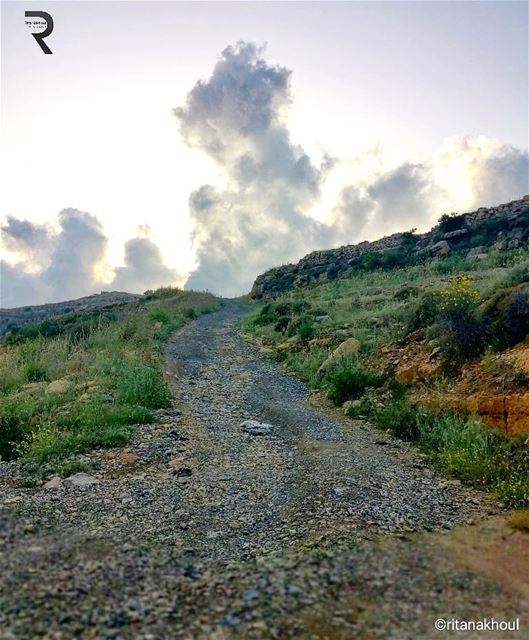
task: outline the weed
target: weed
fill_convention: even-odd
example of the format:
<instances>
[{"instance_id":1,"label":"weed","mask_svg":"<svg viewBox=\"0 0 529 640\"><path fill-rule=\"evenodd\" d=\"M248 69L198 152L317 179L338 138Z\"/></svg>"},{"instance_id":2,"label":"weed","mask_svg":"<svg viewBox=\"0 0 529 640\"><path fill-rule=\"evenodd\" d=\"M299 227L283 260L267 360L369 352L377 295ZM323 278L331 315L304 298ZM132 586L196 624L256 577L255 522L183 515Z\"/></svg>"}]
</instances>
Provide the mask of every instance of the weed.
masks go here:
<instances>
[{"instance_id":1,"label":"weed","mask_svg":"<svg viewBox=\"0 0 529 640\"><path fill-rule=\"evenodd\" d=\"M367 388L375 388L381 386L383 381L380 377L370 372L366 371L356 364L351 364L347 365L340 365L329 372L325 378L325 384L329 398L335 405L341 405L346 400L359 398Z\"/></svg>"},{"instance_id":2,"label":"weed","mask_svg":"<svg viewBox=\"0 0 529 640\"><path fill-rule=\"evenodd\" d=\"M518 510L511 514L508 519L508 524L511 528L519 530L524 532L529 533L529 510Z\"/></svg>"}]
</instances>

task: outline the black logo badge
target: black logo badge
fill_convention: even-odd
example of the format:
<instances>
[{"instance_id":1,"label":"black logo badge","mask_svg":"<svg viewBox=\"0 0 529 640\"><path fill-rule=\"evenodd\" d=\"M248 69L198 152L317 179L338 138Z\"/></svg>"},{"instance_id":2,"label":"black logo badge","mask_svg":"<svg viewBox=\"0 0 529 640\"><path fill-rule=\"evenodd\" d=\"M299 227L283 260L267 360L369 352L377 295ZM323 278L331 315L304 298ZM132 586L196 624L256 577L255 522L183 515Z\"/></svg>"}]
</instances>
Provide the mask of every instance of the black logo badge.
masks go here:
<instances>
[{"instance_id":1,"label":"black logo badge","mask_svg":"<svg viewBox=\"0 0 529 640\"><path fill-rule=\"evenodd\" d=\"M46 27L44 31L32 34L42 50L46 54L53 54L48 45L44 42L44 38L48 37L52 33L54 26L53 19L49 13L42 11L25 11L25 18L40 18L40 21L34 20L26 20L26 24L31 27L31 26L36 27L43 26L42 19L45 23Z\"/></svg>"}]
</instances>

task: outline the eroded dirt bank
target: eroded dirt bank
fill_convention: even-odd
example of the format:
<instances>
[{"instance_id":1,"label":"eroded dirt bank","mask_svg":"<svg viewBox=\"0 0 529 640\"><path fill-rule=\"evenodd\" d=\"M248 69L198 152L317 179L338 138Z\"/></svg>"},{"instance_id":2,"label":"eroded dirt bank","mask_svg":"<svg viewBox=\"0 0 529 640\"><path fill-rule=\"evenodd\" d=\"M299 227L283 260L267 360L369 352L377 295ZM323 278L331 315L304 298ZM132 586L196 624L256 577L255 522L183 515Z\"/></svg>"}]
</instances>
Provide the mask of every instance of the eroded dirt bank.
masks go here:
<instances>
[{"instance_id":1,"label":"eroded dirt bank","mask_svg":"<svg viewBox=\"0 0 529 640\"><path fill-rule=\"evenodd\" d=\"M434 630L436 618L478 619L493 616L503 620L517 618L526 625L529 569L526 538L507 529L488 498L430 470L413 447L362 423L345 422L307 403L309 393L304 385L261 357L237 335L237 322L246 312L245 305L229 301L220 312L202 317L188 325L167 344L168 369L175 395L175 408L164 413L160 423L141 428L125 454L91 453L101 463L94 476L99 481L84 488L61 486L52 490L20 488L16 463L1 463L0 638L219 638L394 638L409 639L451 636ZM270 432L252 436L239 426L249 419L272 424ZM458 632L457 638L524 637L520 634Z\"/></svg>"}]
</instances>

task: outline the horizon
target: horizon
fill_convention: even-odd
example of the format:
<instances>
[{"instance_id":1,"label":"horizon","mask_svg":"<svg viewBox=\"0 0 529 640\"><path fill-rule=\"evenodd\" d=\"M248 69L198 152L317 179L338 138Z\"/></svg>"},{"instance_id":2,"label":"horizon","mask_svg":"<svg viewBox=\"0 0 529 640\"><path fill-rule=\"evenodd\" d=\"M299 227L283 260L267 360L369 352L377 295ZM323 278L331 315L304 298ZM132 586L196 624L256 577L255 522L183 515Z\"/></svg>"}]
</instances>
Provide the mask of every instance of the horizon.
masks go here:
<instances>
[{"instance_id":1,"label":"horizon","mask_svg":"<svg viewBox=\"0 0 529 640\"><path fill-rule=\"evenodd\" d=\"M256 276L272 266L293 262L313 251L370 240L414 227L426 232L443 213L471 211L515 200L529 193L527 62L526 47L528 7L525 2L243 3L48 2L43 5L2 2L2 169L5 184L1 209L3 254L0 307L9 308L77 298L104 290L141 291L171 284L233 297L247 292ZM54 55L43 55L24 23L24 9L47 9L56 23L48 42ZM498 46L487 48L492 37Z\"/></svg>"}]
</instances>

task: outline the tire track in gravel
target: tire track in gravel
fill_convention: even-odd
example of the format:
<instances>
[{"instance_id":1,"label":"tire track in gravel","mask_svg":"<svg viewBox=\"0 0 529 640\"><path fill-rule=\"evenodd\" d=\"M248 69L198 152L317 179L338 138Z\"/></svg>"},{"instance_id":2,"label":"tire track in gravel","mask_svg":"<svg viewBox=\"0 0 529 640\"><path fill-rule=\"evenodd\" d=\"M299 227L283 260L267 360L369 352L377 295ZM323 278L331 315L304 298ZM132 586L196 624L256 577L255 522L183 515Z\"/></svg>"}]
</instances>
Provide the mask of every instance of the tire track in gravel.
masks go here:
<instances>
[{"instance_id":1,"label":"tire track in gravel","mask_svg":"<svg viewBox=\"0 0 529 640\"><path fill-rule=\"evenodd\" d=\"M480 511L480 495L432 472L421 463L420 455L409 445L357 422L343 422L307 404L309 392L303 383L284 373L274 364L259 357L254 347L243 342L236 332L237 321L247 312L247 306L229 301L218 314L203 317L189 325L169 342L165 354L185 373L174 389L178 406L185 408L182 425L188 429L192 440L204 442L203 447L189 463L196 471L187 491L188 511L192 510L196 492L202 492L212 502L217 494L223 505L208 512L207 504L201 504L205 529L219 516L224 523L218 551L227 557L239 554L243 544L252 549L265 547L278 536L292 540L321 532L322 528L354 530L372 527L388 531L450 528L469 519L473 512ZM248 418L273 424L271 436L253 436L242 432L239 425ZM253 523L247 540L239 535L230 535L231 523L242 520ZM207 542L206 553L216 543ZM215 472L221 479L215 482Z\"/></svg>"},{"instance_id":2,"label":"tire track in gravel","mask_svg":"<svg viewBox=\"0 0 529 640\"><path fill-rule=\"evenodd\" d=\"M485 516L496 509L488 498L432 471L414 448L361 422L346 420L311 405L307 386L265 359L239 336L238 323L249 308L238 301L226 301L220 311L189 323L166 344L167 371L175 397L174 407L160 414L160 423L139 428L128 449L139 461L129 467L99 451L80 457L80 461L99 460L98 483L84 490L61 486L55 492L21 487L19 463L0 464L0 638L13 639L240 640L368 640L388 637L415 640L434 638L433 623L437 617L521 616L527 610L514 579L495 576L491 566L481 572L479 555L502 552L496 538L505 531ZM249 418L273 424L270 435L253 436L243 432L239 424ZM511 571L522 570L523 556L515 555ZM466 526L471 518L478 526Z\"/></svg>"}]
</instances>

